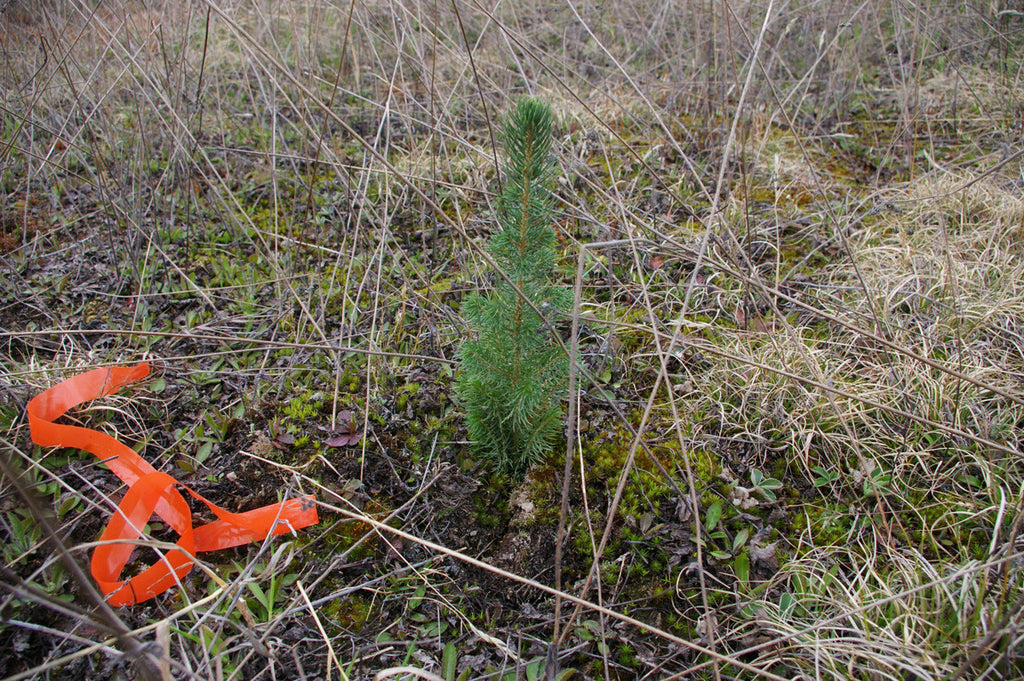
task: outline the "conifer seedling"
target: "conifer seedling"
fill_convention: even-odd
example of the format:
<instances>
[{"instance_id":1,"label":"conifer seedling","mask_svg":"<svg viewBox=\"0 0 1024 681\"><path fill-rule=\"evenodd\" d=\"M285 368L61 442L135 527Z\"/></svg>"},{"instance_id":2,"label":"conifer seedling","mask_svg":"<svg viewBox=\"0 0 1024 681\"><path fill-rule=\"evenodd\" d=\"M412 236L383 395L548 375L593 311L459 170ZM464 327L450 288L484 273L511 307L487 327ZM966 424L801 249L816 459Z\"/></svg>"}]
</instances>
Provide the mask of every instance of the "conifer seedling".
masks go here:
<instances>
[{"instance_id":1,"label":"conifer seedling","mask_svg":"<svg viewBox=\"0 0 1024 681\"><path fill-rule=\"evenodd\" d=\"M462 313L472 335L459 350L461 370L455 389L466 412L469 435L479 456L491 461L499 472L518 478L543 456L560 434L569 361L554 338L553 319L570 306L569 290L553 282L558 253L554 230L551 188L553 165L550 153L552 141L552 114L548 105L533 99L520 100L504 124L503 139L506 158L503 187L498 206L498 230L491 238L490 253L503 274L490 292L470 294L462 305Z\"/></svg>"}]
</instances>

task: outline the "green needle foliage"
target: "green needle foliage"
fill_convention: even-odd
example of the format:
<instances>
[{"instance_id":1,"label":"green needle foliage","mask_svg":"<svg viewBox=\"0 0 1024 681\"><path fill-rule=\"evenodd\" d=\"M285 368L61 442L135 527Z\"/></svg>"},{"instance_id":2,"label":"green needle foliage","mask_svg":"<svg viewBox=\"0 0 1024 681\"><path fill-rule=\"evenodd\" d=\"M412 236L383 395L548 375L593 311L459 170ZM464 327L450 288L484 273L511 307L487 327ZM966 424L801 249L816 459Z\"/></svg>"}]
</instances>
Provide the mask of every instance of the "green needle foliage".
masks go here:
<instances>
[{"instance_id":1,"label":"green needle foliage","mask_svg":"<svg viewBox=\"0 0 1024 681\"><path fill-rule=\"evenodd\" d=\"M471 294L461 308L473 336L459 350L461 371L455 390L466 410L469 434L479 455L491 461L499 471L518 478L541 457L560 434L568 367L567 357L553 338L553 317L569 308L569 290L552 282L558 254L552 222L553 211L550 185L554 168L550 154L552 139L552 113L546 104L526 98L518 103L505 122L503 138L506 155L505 181L498 209L499 230L492 238L489 251L504 275L487 295Z\"/></svg>"}]
</instances>

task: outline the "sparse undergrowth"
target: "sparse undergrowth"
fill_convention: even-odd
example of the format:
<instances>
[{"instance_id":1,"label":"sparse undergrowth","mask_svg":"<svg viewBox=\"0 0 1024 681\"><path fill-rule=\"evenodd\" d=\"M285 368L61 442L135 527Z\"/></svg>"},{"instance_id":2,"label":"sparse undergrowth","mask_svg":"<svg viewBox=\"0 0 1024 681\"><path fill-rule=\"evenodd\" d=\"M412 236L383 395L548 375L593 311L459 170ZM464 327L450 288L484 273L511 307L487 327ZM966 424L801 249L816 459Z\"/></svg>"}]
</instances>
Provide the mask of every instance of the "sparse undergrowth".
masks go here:
<instances>
[{"instance_id":1,"label":"sparse undergrowth","mask_svg":"<svg viewBox=\"0 0 1024 681\"><path fill-rule=\"evenodd\" d=\"M1021 428L1024 416L1024 184L1018 147L1024 120L1020 14L988 4L933 7L812 5L504 7L487 17L477 6L389 3L19 3L0 15L0 379L4 464L0 490L0 648L0 677L136 677L136 660L46 536L45 524L15 489L29 489L81 567L122 489L84 453L32 446L23 412L29 397L78 370L148 358L160 369L150 382L82 408L73 419L136 445L154 465L231 510L250 509L305 490L319 498L322 524L262 545L202 555L203 565L164 597L116 613L131 637L167 659L169 678L363 678L409 666L446 678L544 678L554 639L565 678L997 679L1022 677ZM553 451L515 485L475 457L452 392L462 299L495 283L480 255L498 197L491 126L520 94L541 94L557 110L555 220L560 271L581 290L577 337L570 314L555 325L579 351L578 392L567 430L573 466ZM555 602L552 585L590 605ZM157 541L171 534L155 521L147 528Z\"/></svg>"}]
</instances>

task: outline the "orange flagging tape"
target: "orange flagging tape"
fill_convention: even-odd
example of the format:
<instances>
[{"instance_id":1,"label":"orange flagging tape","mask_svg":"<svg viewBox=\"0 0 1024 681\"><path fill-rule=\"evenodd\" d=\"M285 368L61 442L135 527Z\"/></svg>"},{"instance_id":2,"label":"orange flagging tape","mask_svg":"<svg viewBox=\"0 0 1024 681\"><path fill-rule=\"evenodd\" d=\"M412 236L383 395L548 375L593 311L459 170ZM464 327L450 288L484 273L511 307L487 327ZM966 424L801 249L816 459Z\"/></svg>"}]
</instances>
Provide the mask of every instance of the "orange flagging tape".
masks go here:
<instances>
[{"instance_id":1,"label":"orange flagging tape","mask_svg":"<svg viewBox=\"0 0 1024 681\"><path fill-rule=\"evenodd\" d=\"M165 473L157 471L133 450L112 437L92 429L53 423L70 409L83 403L109 394L148 375L150 366L146 362L133 366L93 370L64 381L36 396L28 404L27 410L32 440L42 446L74 447L88 451L100 458L129 488L100 538L103 543L94 550L91 562L92 574L110 603L116 606L136 604L150 599L175 585L191 569L195 553L227 548L265 539L269 535L279 535L317 523L318 516L312 497L296 498L243 513L231 513L219 507ZM141 530L155 513L179 534L178 546L141 573L125 581L118 579L142 536ZM219 520L194 528L189 506L178 490L179 486L207 506Z\"/></svg>"}]
</instances>

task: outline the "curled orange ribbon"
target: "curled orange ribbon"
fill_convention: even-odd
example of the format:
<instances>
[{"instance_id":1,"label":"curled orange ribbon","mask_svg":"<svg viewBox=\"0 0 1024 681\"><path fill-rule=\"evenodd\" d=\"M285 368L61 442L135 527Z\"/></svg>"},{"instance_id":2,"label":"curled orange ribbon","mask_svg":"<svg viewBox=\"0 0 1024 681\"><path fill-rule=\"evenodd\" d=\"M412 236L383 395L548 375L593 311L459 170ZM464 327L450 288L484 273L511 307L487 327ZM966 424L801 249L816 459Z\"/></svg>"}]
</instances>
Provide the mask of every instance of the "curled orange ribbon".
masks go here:
<instances>
[{"instance_id":1,"label":"curled orange ribbon","mask_svg":"<svg viewBox=\"0 0 1024 681\"><path fill-rule=\"evenodd\" d=\"M133 450L114 438L98 431L53 422L69 410L83 403L109 394L148 375L150 366L144 362L134 366L93 370L66 380L34 397L28 404L27 411L32 440L42 446L74 447L88 451L100 458L129 488L100 538L103 543L94 550L91 562L92 574L109 602L116 606L136 604L150 599L175 585L192 567L196 553L228 548L306 527L319 521L313 497L296 498L243 513L231 513L219 507L167 474L156 470ZM127 580L120 580L120 574L131 558L137 540L143 537L141 530L155 513L179 534L177 548L162 554L160 559L141 573ZM177 487L181 487L197 500L205 504L218 520L193 528L190 508Z\"/></svg>"}]
</instances>

